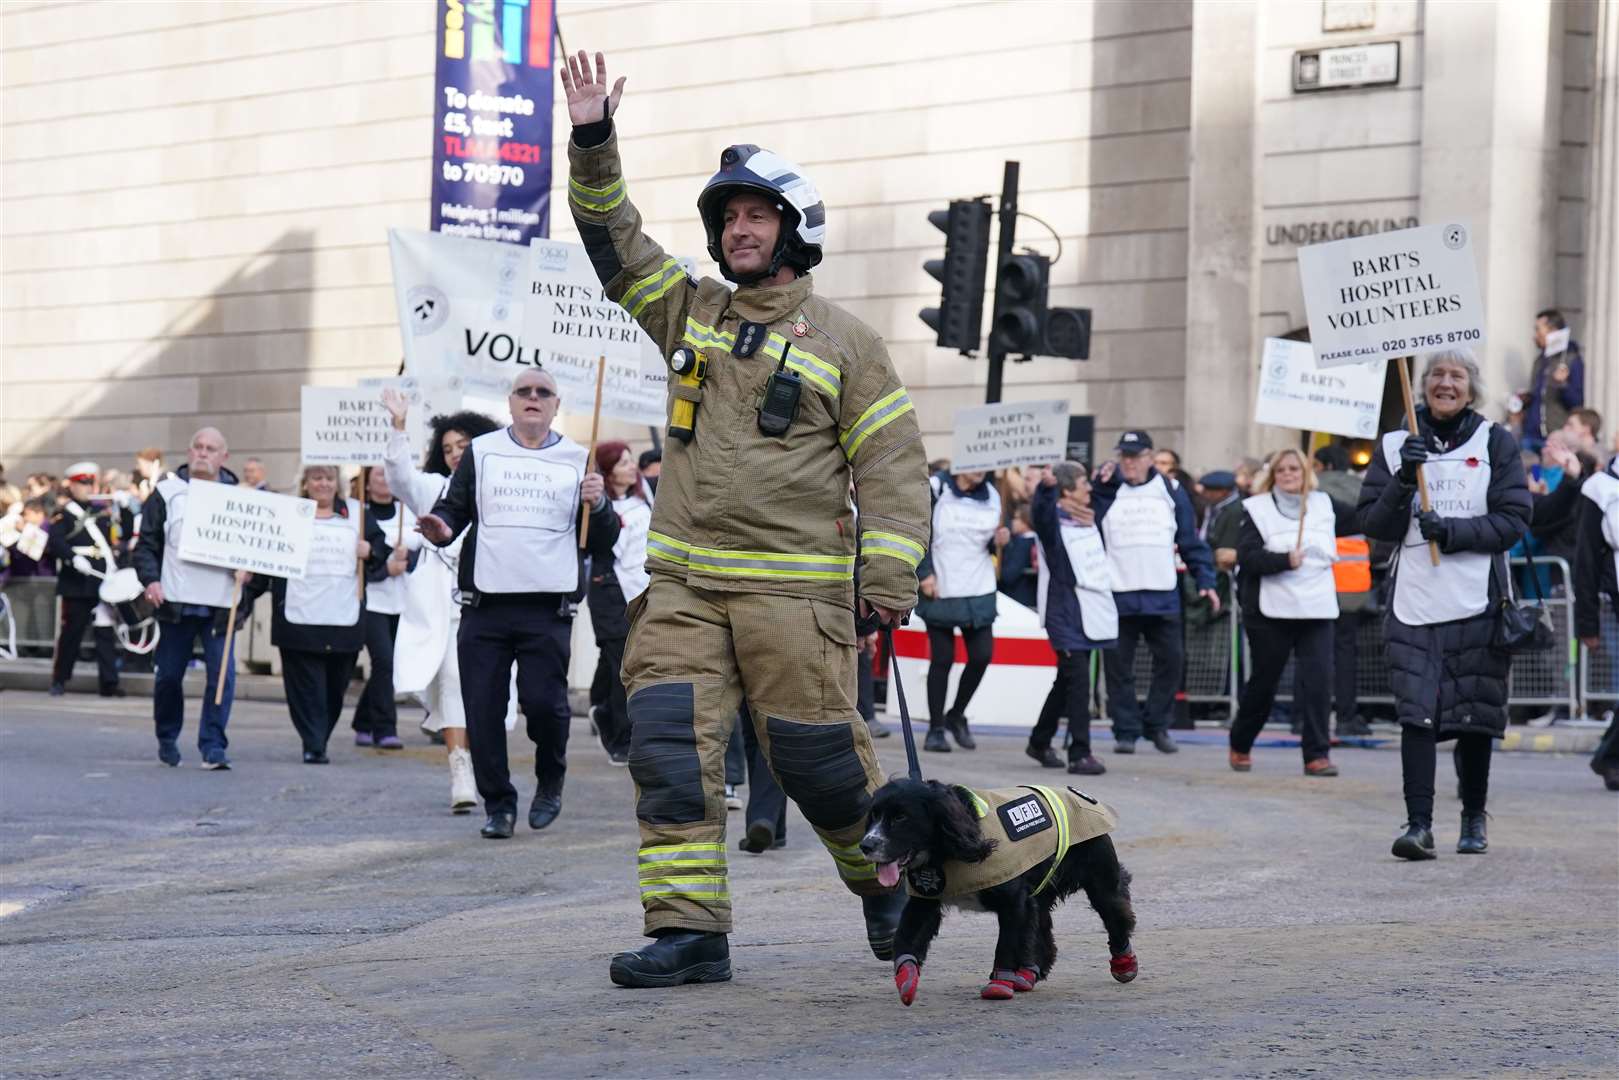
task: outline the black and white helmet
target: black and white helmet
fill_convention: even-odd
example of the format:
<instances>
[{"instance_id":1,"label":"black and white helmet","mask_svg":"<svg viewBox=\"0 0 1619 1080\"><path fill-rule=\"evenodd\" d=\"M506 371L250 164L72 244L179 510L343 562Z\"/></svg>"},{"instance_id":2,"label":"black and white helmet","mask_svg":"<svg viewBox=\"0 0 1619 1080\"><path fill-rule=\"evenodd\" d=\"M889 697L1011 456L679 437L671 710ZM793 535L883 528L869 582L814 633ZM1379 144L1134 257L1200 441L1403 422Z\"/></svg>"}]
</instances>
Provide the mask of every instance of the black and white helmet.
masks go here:
<instances>
[{"instance_id":1,"label":"black and white helmet","mask_svg":"<svg viewBox=\"0 0 1619 1080\"><path fill-rule=\"evenodd\" d=\"M709 180L698 198L698 208L705 227L709 254L719 265L723 276L739 284L749 284L775 274L784 264L804 274L821 261L825 232L825 207L817 188L796 165L774 153L750 144L729 146L721 155L720 169ZM726 264L720 242L724 224L724 209L731 196L743 191L757 192L772 200L783 217L781 234L767 271L738 277Z\"/></svg>"}]
</instances>

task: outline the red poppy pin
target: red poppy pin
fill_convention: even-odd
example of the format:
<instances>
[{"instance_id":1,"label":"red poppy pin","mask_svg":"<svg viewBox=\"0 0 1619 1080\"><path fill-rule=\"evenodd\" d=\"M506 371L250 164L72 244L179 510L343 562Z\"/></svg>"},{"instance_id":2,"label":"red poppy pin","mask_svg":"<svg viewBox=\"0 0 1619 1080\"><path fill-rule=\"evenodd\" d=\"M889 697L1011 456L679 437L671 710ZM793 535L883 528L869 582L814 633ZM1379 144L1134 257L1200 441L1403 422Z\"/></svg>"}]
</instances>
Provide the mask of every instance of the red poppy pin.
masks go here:
<instances>
[{"instance_id":1,"label":"red poppy pin","mask_svg":"<svg viewBox=\"0 0 1619 1080\"><path fill-rule=\"evenodd\" d=\"M1480 459L1476 457L1471 456L1466 459L1465 463L1467 467L1472 468L1480 467Z\"/></svg>"}]
</instances>

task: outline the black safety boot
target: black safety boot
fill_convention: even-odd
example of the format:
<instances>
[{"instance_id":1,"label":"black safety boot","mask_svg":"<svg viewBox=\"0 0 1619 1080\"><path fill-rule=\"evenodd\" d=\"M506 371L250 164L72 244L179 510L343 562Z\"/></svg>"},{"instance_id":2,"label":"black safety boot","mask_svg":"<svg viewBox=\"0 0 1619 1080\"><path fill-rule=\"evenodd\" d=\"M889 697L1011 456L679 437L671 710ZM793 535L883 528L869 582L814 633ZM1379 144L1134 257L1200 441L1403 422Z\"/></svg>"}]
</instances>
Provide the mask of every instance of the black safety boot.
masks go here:
<instances>
[{"instance_id":1,"label":"black safety boot","mask_svg":"<svg viewBox=\"0 0 1619 1080\"><path fill-rule=\"evenodd\" d=\"M515 823L515 815L508 812L496 812L489 815L485 824L480 830L480 834L483 838L492 839L510 839L513 835Z\"/></svg>"},{"instance_id":2,"label":"black safety boot","mask_svg":"<svg viewBox=\"0 0 1619 1080\"><path fill-rule=\"evenodd\" d=\"M1464 812L1461 817L1460 833L1456 848L1457 853L1466 854L1480 854L1488 852L1488 843L1486 833L1486 815L1482 812L1476 815L1469 815Z\"/></svg>"},{"instance_id":3,"label":"black safety boot","mask_svg":"<svg viewBox=\"0 0 1619 1080\"><path fill-rule=\"evenodd\" d=\"M948 741L943 727L930 727L924 740L924 750L936 752L950 752L951 748Z\"/></svg>"},{"instance_id":4,"label":"black safety boot","mask_svg":"<svg viewBox=\"0 0 1619 1080\"><path fill-rule=\"evenodd\" d=\"M1403 859L1415 861L1428 860L1436 858L1434 838L1430 827L1422 822L1408 822L1405 832L1393 842L1392 854Z\"/></svg>"},{"instance_id":5,"label":"black safety boot","mask_svg":"<svg viewBox=\"0 0 1619 1080\"><path fill-rule=\"evenodd\" d=\"M1042 767L1058 769L1065 767L1065 761L1055 753L1050 746L1038 747L1031 743L1027 746L1025 751L1026 755L1039 763Z\"/></svg>"},{"instance_id":6,"label":"black safety boot","mask_svg":"<svg viewBox=\"0 0 1619 1080\"><path fill-rule=\"evenodd\" d=\"M907 897L902 888L888 894L861 897L869 945L877 959L887 961L893 958L894 940Z\"/></svg>"},{"instance_id":7,"label":"black safety boot","mask_svg":"<svg viewBox=\"0 0 1619 1080\"><path fill-rule=\"evenodd\" d=\"M633 988L670 987L687 983L730 981L732 976L727 934L681 930L661 932L651 943L639 949L615 954L610 962L610 978L616 985Z\"/></svg>"},{"instance_id":8,"label":"black safety boot","mask_svg":"<svg viewBox=\"0 0 1619 1080\"><path fill-rule=\"evenodd\" d=\"M958 713L948 713L946 719L946 727L957 743L964 750L976 750L976 742L969 730L967 720L964 714Z\"/></svg>"},{"instance_id":9,"label":"black safety boot","mask_svg":"<svg viewBox=\"0 0 1619 1080\"><path fill-rule=\"evenodd\" d=\"M1156 749L1162 753L1171 754L1178 752L1178 745L1166 729L1152 734L1150 740Z\"/></svg>"}]
</instances>

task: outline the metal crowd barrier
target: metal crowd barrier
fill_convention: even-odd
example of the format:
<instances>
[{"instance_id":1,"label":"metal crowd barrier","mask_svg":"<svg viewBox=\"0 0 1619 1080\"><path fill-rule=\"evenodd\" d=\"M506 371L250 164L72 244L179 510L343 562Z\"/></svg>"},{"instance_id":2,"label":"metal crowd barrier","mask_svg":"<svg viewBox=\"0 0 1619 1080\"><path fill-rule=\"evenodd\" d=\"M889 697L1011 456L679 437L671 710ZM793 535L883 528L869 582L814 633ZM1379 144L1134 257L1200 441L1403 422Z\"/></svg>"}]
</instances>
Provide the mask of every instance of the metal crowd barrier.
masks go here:
<instances>
[{"instance_id":1,"label":"metal crowd barrier","mask_svg":"<svg viewBox=\"0 0 1619 1080\"><path fill-rule=\"evenodd\" d=\"M1192 625L1183 621L1184 666L1181 687L1176 702L1223 704L1235 716L1238 692L1237 646L1240 615L1235 609L1235 586L1224 590L1232 599L1232 604L1223 607L1220 615L1206 623ZM1144 640L1137 643L1133 666L1138 701L1144 704L1151 683L1152 656ZM1105 681L1098 670L1093 675L1102 709L1105 710ZM1219 576L1222 586L1228 582L1227 575L1222 571Z\"/></svg>"},{"instance_id":2,"label":"metal crowd barrier","mask_svg":"<svg viewBox=\"0 0 1619 1080\"><path fill-rule=\"evenodd\" d=\"M1580 699L1587 704L1589 713L1596 715L1597 711L1589 708L1590 702L1608 702L1619 706L1619 615L1608 596L1604 595L1600 597L1599 634L1601 648L1594 652L1581 645L1580 680Z\"/></svg>"},{"instance_id":3,"label":"metal crowd barrier","mask_svg":"<svg viewBox=\"0 0 1619 1080\"><path fill-rule=\"evenodd\" d=\"M1544 600L1556 637L1556 645L1544 652L1514 656L1508 677L1508 706L1567 706L1571 716L1579 716L1579 702L1592 696L1582 691L1582 685L1613 686L1619 681L1619 667L1611 650L1598 658L1595 684L1582 684L1581 667L1576 662L1581 651L1573 629L1573 606L1568 563L1559 557L1538 557L1534 563L1550 583ZM1357 700L1363 704L1393 704L1384 651L1383 612L1367 612L1357 628ZM1294 661L1290 658L1279 683L1276 701L1292 702ZM1527 559L1509 560L1514 583L1522 598ZM1251 669L1251 658L1244 638L1242 671L1246 679ZM1610 696L1619 696L1619 692L1609 690Z\"/></svg>"},{"instance_id":4,"label":"metal crowd barrier","mask_svg":"<svg viewBox=\"0 0 1619 1080\"><path fill-rule=\"evenodd\" d=\"M7 582L3 590L15 629L15 647L19 653L26 648L53 650L60 620L58 599L55 593L56 581L55 576L14 578Z\"/></svg>"}]
</instances>

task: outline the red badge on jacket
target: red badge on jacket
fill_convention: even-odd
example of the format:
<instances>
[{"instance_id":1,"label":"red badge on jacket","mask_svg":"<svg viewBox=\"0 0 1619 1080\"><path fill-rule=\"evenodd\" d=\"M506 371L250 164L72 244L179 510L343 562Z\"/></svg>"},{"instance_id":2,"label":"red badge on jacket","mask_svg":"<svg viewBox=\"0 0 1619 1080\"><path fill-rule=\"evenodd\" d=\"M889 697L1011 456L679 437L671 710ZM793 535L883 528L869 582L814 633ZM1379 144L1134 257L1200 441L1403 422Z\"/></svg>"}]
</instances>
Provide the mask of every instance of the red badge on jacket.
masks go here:
<instances>
[{"instance_id":1,"label":"red badge on jacket","mask_svg":"<svg viewBox=\"0 0 1619 1080\"><path fill-rule=\"evenodd\" d=\"M1480 467L1480 459L1476 457L1468 457L1465 463L1467 467L1472 468Z\"/></svg>"}]
</instances>

